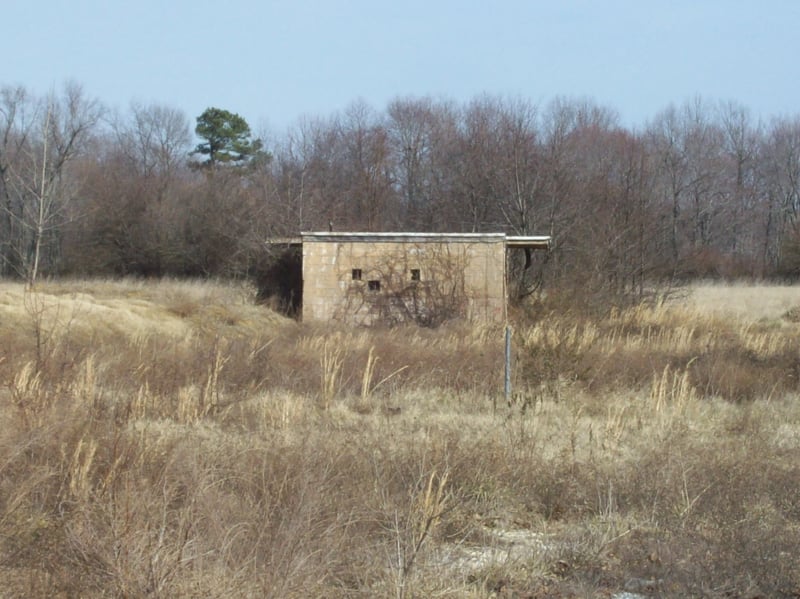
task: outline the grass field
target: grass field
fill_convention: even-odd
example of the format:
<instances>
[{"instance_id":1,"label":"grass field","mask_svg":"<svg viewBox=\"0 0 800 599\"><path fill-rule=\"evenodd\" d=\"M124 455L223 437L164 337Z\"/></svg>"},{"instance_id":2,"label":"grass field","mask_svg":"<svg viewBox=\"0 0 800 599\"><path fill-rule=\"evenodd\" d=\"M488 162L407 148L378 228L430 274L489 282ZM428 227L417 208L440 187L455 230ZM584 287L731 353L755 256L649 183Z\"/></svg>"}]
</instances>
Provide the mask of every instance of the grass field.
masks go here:
<instances>
[{"instance_id":1,"label":"grass field","mask_svg":"<svg viewBox=\"0 0 800 599\"><path fill-rule=\"evenodd\" d=\"M551 309L514 322L513 400L503 399L503 330L453 324L437 329L352 329L296 323L255 304L253 288L207 282L78 281L41 284L33 293L14 283L0 283L0 597L577 597L800 597L800 287L701 285L665 301L588 317Z\"/></svg>"}]
</instances>

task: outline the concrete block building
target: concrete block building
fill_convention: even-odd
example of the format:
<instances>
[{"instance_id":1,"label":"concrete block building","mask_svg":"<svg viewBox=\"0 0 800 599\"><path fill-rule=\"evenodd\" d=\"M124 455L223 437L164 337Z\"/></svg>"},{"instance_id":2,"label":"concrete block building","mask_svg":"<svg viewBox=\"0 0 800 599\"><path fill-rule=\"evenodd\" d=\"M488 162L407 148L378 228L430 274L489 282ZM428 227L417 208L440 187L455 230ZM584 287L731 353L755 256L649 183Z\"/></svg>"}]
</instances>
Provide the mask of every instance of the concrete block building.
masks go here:
<instances>
[{"instance_id":1,"label":"concrete block building","mask_svg":"<svg viewBox=\"0 0 800 599\"><path fill-rule=\"evenodd\" d=\"M302 247L302 319L308 321L336 321L359 325L393 325L409 321L431 327L453 318L479 322L503 322L506 317L507 296L506 285L507 252L511 249L543 250L549 248L550 238L545 236L508 236L503 233L406 233L309 232L289 241L289 245Z\"/></svg>"}]
</instances>

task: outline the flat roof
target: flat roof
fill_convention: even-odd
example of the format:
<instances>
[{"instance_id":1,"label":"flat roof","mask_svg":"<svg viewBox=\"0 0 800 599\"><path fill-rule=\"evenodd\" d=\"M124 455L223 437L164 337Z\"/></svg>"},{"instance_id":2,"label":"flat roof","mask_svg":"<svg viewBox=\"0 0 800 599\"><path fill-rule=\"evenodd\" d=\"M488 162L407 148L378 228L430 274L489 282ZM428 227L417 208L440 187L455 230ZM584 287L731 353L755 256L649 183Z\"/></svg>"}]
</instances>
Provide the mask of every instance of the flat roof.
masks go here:
<instances>
[{"instance_id":1,"label":"flat roof","mask_svg":"<svg viewBox=\"0 0 800 599\"><path fill-rule=\"evenodd\" d=\"M506 236L506 247L511 248L522 248L548 250L551 244L551 237L539 235L540 236Z\"/></svg>"},{"instance_id":2,"label":"flat roof","mask_svg":"<svg viewBox=\"0 0 800 599\"><path fill-rule=\"evenodd\" d=\"M504 233L429 233L407 232L301 232L302 241L324 241L375 242L416 242L423 243L448 241L449 242L465 242L469 243L484 242L503 242L506 237Z\"/></svg>"},{"instance_id":3,"label":"flat roof","mask_svg":"<svg viewBox=\"0 0 800 599\"><path fill-rule=\"evenodd\" d=\"M322 242L366 242L377 243L384 242L407 243L438 243L442 242L461 243L504 243L507 248L524 248L542 250L550 249L551 236L509 236L504 233L430 233L408 232L324 232L303 232L297 237L270 238L266 242L271 245L302 246L303 241Z\"/></svg>"}]
</instances>

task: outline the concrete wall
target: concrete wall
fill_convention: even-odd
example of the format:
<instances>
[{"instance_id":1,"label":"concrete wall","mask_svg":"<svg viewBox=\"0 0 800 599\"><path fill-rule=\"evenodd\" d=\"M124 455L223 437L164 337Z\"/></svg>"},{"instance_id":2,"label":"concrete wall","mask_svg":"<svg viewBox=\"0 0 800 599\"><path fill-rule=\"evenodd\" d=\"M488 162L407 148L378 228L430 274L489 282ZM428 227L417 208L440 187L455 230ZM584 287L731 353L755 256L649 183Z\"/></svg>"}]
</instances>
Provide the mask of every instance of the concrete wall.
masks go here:
<instances>
[{"instance_id":1,"label":"concrete wall","mask_svg":"<svg viewBox=\"0 0 800 599\"><path fill-rule=\"evenodd\" d=\"M505 245L503 237L495 236L408 237L396 236L352 238L332 235L319 238L303 237L303 320L348 322L355 325L392 324L408 321L434 325L453 317L475 321L504 322L506 313L505 270Z\"/></svg>"}]
</instances>

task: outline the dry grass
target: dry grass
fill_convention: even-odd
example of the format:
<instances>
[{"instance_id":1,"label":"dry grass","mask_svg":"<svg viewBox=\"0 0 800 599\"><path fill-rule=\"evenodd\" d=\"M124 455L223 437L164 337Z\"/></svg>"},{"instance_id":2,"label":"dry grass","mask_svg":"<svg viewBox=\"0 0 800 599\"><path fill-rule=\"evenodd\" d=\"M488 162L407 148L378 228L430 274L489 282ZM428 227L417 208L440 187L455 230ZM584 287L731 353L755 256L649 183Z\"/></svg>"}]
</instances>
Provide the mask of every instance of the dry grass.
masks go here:
<instances>
[{"instance_id":1,"label":"dry grass","mask_svg":"<svg viewBox=\"0 0 800 599\"><path fill-rule=\"evenodd\" d=\"M787 313L800 309L800 287L793 285L775 285L767 286L756 284L739 283L734 285L726 284L709 284L695 285L688 296L688 305L701 312L711 313L725 317L732 317L740 321L749 322L769 321L779 322L786 317Z\"/></svg>"},{"instance_id":2,"label":"dry grass","mask_svg":"<svg viewBox=\"0 0 800 599\"><path fill-rule=\"evenodd\" d=\"M515 395L511 405L496 401L502 388L502 330L451 325L438 329L352 330L296 324L252 303L253 289L211 283L80 281L48 284L27 295L18 284L0 283L0 596L324 597L610 597L623 592L660 597L796 597L800 592L800 393L800 324L791 316L800 304L796 288L757 288L762 301L744 310L753 287L699 288L680 301L632 308L599 320L558 315L515 326Z\"/></svg>"}]
</instances>

